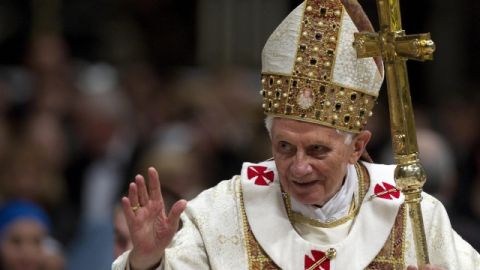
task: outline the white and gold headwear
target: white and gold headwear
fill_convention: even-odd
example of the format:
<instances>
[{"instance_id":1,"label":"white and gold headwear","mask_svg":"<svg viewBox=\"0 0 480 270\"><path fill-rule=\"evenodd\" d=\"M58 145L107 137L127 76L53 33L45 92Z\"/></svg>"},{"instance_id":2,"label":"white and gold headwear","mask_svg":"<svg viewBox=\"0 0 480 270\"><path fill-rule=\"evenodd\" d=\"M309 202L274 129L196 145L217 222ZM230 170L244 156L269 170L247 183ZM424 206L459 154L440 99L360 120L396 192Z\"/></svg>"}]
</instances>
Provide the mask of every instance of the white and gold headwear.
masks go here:
<instances>
[{"instance_id":1,"label":"white and gold headwear","mask_svg":"<svg viewBox=\"0 0 480 270\"><path fill-rule=\"evenodd\" d=\"M357 59L356 52L353 46L354 32L359 32L359 28L372 27L361 8L353 11L358 28L348 13L340 0L307 0L290 13L269 38L263 50L262 57L262 93L264 100L263 104L264 112L268 115L315 123L336 128L345 131L357 133L363 129L372 113L383 79L383 66L377 63L373 58Z\"/></svg>"}]
</instances>

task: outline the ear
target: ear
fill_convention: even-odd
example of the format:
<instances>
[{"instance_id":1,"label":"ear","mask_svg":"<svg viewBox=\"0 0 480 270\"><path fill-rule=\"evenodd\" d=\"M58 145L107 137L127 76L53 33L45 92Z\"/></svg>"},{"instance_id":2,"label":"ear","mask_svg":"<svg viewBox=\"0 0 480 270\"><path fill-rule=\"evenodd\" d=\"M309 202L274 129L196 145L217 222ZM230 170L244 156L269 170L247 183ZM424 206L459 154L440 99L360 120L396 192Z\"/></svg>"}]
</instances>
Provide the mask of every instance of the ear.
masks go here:
<instances>
[{"instance_id":1,"label":"ear","mask_svg":"<svg viewBox=\"0 0 480 270\"><path fill-rule=\"evenodd\" d=\"M366 146L370 140L371 138L371 132L367 130L363 130L353 138L351 145L353 147L353 151L350 157L349 162L349 163L353 164L357 162L360 158L365 150Z\"/></svg>"}]
</instances>

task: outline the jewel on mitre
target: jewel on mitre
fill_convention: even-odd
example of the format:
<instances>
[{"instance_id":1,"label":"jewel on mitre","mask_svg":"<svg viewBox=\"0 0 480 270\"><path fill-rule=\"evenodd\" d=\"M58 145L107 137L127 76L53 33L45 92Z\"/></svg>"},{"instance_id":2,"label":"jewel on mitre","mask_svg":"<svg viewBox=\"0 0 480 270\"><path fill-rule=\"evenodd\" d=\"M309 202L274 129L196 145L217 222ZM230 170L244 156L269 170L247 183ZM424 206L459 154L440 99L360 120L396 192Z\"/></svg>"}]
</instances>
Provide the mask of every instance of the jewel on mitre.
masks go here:
<instances>
[{"instance_id":1,"label":"jewel on mitre","mask_svg":"<svg viewBox=\"0 0 480 270\"><path fill-rule=\"evenodd\" d=\"M297 103L301 109L306 110L313 106L315 102L315 97L313 93L310 89L306 89L304 90L299 92L299 93L296 100Z\"/></svg>"}]
</instances>

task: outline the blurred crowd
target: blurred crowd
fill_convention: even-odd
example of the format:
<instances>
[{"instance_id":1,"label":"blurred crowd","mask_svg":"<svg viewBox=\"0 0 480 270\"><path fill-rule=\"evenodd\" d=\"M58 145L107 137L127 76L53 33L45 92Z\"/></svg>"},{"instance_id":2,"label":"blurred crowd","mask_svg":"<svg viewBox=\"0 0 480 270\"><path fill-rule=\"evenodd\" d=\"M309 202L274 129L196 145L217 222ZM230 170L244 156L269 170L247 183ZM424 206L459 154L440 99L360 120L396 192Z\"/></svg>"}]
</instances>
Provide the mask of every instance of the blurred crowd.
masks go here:
<instances>
[{"instance_id":1,"label":"blurred crowd","mask_svg":"<svg viewBox=\"0 0 480 270\"><path fill-rule=\"evenodd\" d=\"M268 158L268 139L264 134L258 94L258 74L254 71L238 69L206 70L191 67L160 75L149 63L134 63L128 66L118 67L105 63L87 63L71 57L64 41L57 35L46 35L33 39L24 64L20 66L5 66L0 69L0 167L0 197L2 201L21 200L33 202L46 211L51 221L50 235L60 243L67 258L65 267L69 269L105 269L113 259L114 229L112 223L114 212L121 197L135 174L145 173L148 166L155 166L159 171L165 196L170 203L179 198L191 199L200 191L230 177L238 171L243 160L257 161Z\"/></svg>"},{"instance_id":2,"label":"blurred crowd","mask_svg":"<svg viewBox=\"0 0 480 270\"><path fill-rule=\"evenodd\" d=\"M170 204L179 198L191 199L202 190L239 173L243 161L257 162L270 158L268 136L264 129L261 107L259 70L226 66L220 69L184 68L160 72L147 62L135 62L122 66L109 63L94 63L71 57L69 48L61 36L52 34L33 37L21 65L2 66L0 72L0 269L107 269L115 257L129 247L128 232L119 205L120 198L135 175L146 172L146 167L155 166L159 171L164 196ZM425 189L446 204L455 228L478 250L480 245L480 132L478 122L480 107L477 97L439 99L434 106L416 108L417 132L422 161L427 171L428 179ZM379 163L392 163L387 110L382 96L369 126L374 136L369 146L370 155Z\"/></svg>"}]
</instances>

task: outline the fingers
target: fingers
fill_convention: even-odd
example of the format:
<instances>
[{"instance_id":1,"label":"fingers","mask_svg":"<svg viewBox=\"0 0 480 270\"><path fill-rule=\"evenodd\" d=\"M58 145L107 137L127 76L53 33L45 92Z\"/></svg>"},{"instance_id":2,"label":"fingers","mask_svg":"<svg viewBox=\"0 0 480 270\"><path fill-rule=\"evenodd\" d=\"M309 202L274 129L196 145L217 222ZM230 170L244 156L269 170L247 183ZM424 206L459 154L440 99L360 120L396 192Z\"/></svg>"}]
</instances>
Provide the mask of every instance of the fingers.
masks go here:
<instances>
[{"instance_id":1,"label":"fingers","mask_svg":"<svg viewBox=\"0 0 480 270\"><path fill-rule=\"evenodd\" d=\"M187 201L185 200L179 200L172 206L168 216L168 223L172 226L176 226L177 228L181 213L185 210L185 209L187 205Z\"/></svg>"},{"instance_id":2,"label":"fingers","mask_svg":"<svg viewBox=\"0 0 480 270\"><path fill-rule=\"evenodd\" d=\"M161 192L161 187L159 179L158 173L154 167L150 167L148 170L149 178L149 184L150 198L153 200L163 200Z\"/></svg>"},{"instance_id":3,"label":"fingers","mask_svg":"<svg viewBox=\"0 0 480 270\"><path fill-rule=\"evenodd\" d=\"M408 266L407 270L418 270L418 268L414 266Z\"/></svg>"},{"instance_id":4,"label":"fingers","mask_svg":"<svg viewBox=\"0 0 480 270\"><path fill-rule=\"evenodd\" d=\"M135 215L132 209L131 204L129 198L125 197L123 197L121 201L122 203L122 208L126 218L127 222L127 224L131 224L131 221L133 221L135 217Z\"/></svg>"},{"instance_id":5,"label":"fingers","mask_svg":"<svg viewBox=\"0 0 480 270\"><path fill-rule=\"evenodd\" d=\"M131 206L137 206L139 205L138 190L136 183L130 183L129 187L128 198Z\"/></svg>"},{"instance_id":6,"label":"fingers","mask_svg":"<svg viewBox=\"0 0 480 270\"><path fill-rule=\"evenodd\" d=\"M138 174L135 178L135 182L137 186L138 190L138 199L141 207L142 206L146 206L148 203L149 197L146 185L143 176L139 175Z\"/></svg>"}]
</instances>

